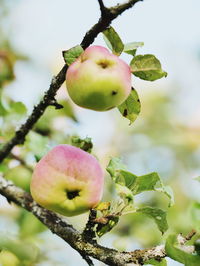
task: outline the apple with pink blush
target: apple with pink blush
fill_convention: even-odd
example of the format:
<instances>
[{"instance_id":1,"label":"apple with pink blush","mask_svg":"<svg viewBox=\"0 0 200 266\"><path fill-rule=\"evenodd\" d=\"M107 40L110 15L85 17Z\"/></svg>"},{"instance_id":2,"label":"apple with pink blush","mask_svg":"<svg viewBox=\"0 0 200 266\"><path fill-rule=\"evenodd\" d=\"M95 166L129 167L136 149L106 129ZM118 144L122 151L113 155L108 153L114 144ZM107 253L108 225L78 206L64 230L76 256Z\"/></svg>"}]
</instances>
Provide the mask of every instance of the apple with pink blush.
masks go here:
<instances>
[{"instance_id":1,"label":"apple with pink blush","mask_svg":"<svg viewBox=\"0 0 200 266\"><path fill-rule=\"evenodd\" d=\"M96 206L102 198L104 179L103 172L99 163L95 157L88 153L76 147L65 144L62 144L55 147L44 156L37 164L32 177L30 189L34 200L40 205L48 209L66 216L74 216L83 213Z\"/></svg>"}]
</instances>

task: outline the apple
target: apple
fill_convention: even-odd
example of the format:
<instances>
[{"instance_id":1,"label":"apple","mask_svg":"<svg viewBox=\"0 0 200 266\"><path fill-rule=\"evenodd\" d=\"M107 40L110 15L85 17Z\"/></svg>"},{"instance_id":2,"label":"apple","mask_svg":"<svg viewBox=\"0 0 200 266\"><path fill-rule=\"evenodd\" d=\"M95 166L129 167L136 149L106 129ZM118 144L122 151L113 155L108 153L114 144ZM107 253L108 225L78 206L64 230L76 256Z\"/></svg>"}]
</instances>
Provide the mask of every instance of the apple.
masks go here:
<instances>
[{"instance_id":1,"label":"apple","mask_svg":"<svg viewBox=\"0 0 200 266\"><path fill-rule=\"evenodd\" d=\"M102 195L104 178L102 170L99 163L95 157L88 153L76 147L66 144L62 144L55 147L46 154L37 164L34 170L31 182L30 188L32 196L38 204L48 209L66 216L74 216L83 213L97 205L101 199Z\"/></svg>"},{"instance_id":2,"label":"apple","mask_svg":"<svg viewBox=\"0 0 200 266\"><path fill-rule=\"evenodd\" d=\"M104 111L109 110L119 105L126 100L131 91L131 71L129 65L127 64L117 56L109 52L109 50L103 47L99 46L90 46L70 65L67 71L66 76L66 82L67 88L69 95L74 102L78 105L82 107L98 111Z\"/></svg>"},{"instance_id":3,"label":"apple","mask_svg":"<svg viewBox=\"0 0 200 266\"><path fill-rule=\"evenodd\" d=\"M0 249L0 265L3 266L19 266L20 264L20 262L16 255L15 255L9 251L7 250L3 250L1 251Z\"/></svg>"},{"instance_id":4,"label":"apple","mask_svg":"<svg viewBox=\"0 0 200 266\"><path fill-rule=\"evenodd\" d=\"M11 180L15 185L20 187L25 190L25 191L30 192L30 188L31 172L30 170L21 165L20 165L18 166L17 166L8 170L5 174L6 179Z\"/></svg>"}]
</instances>

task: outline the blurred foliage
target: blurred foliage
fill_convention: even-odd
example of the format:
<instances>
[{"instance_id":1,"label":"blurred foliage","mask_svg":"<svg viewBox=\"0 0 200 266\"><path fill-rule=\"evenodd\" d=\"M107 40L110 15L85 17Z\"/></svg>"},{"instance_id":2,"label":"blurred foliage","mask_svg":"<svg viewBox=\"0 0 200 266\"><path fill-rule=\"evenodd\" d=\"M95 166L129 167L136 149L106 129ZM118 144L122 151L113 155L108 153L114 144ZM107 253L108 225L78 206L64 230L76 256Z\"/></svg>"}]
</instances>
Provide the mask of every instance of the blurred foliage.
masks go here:
<instances>
[{"instance_id":1,"label":"blurred foliage","mask_svg":"<svg viewBox=\"0 0 200 266\"><path fill-rule=\"evenodd\" d=\"M132 127L128 131L122 130L123 140L118 131L118 137L124 144L123 146L116 142L112 145L117 145L119 152L132 171L141 172L151 171L153 169L158 171L160 175L173 189L175 196L175 205L169 209L167 217L169 226L169 232L183 233L186 234L193 229L196 229L199 236L199 223L200 225L199 206L200 199L198 196L198 192L200 185L196 180L192 180L193 173L199 169L200 153L199 155L200 141L200 128L198 125L192 126L182 122L176 114L176 103L174 99L175 95L165 94L157 91L153 94L148 93L142 100L142 112L138 122ZM162 240L156 231L154 225L143 217L130 215L123 219L115 229L117 234L124 235L133 235L144 247L148 247L158 244L166 238ZM148 204L157 208L163 209L167 204L165 198L157 194L149 193L148 195L140 197L136 200L141 204ZM195 188L196 192L192 193Z\"/></svg>"},{"instance_id":2,"label":"blurred foliage","mask_svg":"<svg viewBox=\"0 0 200 266\"><path fill-rule=\"evenodd\" d=\"M29 238L33 237L39 233L40 233L46 230L47 228L31 213L23 209L21 209L16 219L16 220L19 226L19 234L21 238Z\"/></svg>"},{"instance_id":3,"label":"blurred foliage","mask_svg":"<svg viewBox=\"0 0 200 266\"><path fill-rule=\"evenodd\" d=\"M49 260L40 254L36 242L38 242L38 234L46 230L46 227L34 216L30 213L22 209L16 208L17 213L7 212L1 205L0 212L0 223L4 218L13 220L14 224L18 226L18 234L12 237L12 228L0 228L0 265L5 266L26 266L35 265L38 261ZM9 8L18 1L6 1L0 0L0 146L13 136L16 129L24 120L27 114L26 106L20 102L16 102L8 97L6 93L6 87L11 82L15 82L15 76L14 71L15 63L19 60L27 60L27 57L14 50L12 46L10 37L5 30L6 17L9 12ZM0 173L4 173L5 177L10 180L16 185L22 188L28 192L30 191L30 180L32 173L32 166L30 162L30 166L26 165L26 160L30 155L24 151L20 153L21 158L13 154L2 163L0 165ZM39 140L36 141L33 136L31 141L38 145ZM8 234L2 233L1 230L11 232ZM31 142L27 142L27 147L31 146Z\"/></svg>"},{"instance_id":4,"label":"blurred foliage","mask_svg":"<svg viewBox=\"0 0 200 266\"><path fill-rule=\"evenodd\" d=\"M34 262L36 262L39 255L39 252L38 248L29 241L25 240L21 241L23 240L16 239L13 237L7 236L6 234L0 233L0 248L4 250L7 250L13 253L19 260L22 266L23 265L27 265L27 263Z\"/></svg>"},{"instance_id":5,"label":"blurred foliage","mask_svg":"<svg viewBox=\"0 0 200 266\"><path fill-rule=\"evenodd\" d=\"M5 178L12 181L15 185L20 187L24 189L25 191L30 192L30 182L31 176L32 174L30 170L26 168L21 165L18 165L18 166L11 168L4 173Z\"/></svg>"},{"instance_id":6,"label":"blurred foliage","mask_svg":"<svg viewBox=\"0 0 200 266\"><path fill-rule=\"evenodd\" d=\"M11 252L7 250L2 250L0 253L0 263L1 263L0 265L5 266L20 266L20 262L16 255L15 255Z\"/></svg>"}]
</instances>

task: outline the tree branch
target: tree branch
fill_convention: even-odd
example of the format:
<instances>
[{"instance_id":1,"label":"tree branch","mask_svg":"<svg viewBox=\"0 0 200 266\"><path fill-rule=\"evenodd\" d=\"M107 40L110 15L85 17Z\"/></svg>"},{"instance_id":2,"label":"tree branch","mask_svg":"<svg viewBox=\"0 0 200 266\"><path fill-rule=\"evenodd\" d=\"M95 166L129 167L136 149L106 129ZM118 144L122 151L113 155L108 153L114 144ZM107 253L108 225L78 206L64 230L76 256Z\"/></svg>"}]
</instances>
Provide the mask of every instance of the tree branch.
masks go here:
<instances>
[{"instance_id":1,"label":"tree branch","mask_svg":"<svg viewBox=\"0 0 200 266\"><path fill-rule=\"evenodd\" d=\"M109 265L115 266L123 266L128 263L133 263L141 265L146 261L153 258L159 260L165 257L166 255L164 248L164 246L159 246L149 249L140 250L136 250L131 252L120 252L114 249L104 247L92 240L86 239L84 234L79 232L75 229L62 218L58 215L39 206L32 198L30 194L15 186L14 186L12 182L6 180L0 175L0 193L7 198L9 202L13 202L31 212L45 225L50 229L52 233L56 234L69 244L69 245L80 253L82 257L86 260L89 265L92 265L91 259L88 257L92 257Z\"/></svg>"},{"instance_id":2,"label":"tree branch","mask_svg":"<svg viewBox=\"0 0 200 266\"><path fill-rule=\"evenodd\" d=\"M26 122L17 130L13 138L4 145L0 151L0 162L2 162L8 155L11 151L14 146L20 144L24 144L25 138L28 133L43 114L47 107L54 103L55 107L59 108L59 106L55 103L55 99L56 93L61 86L65 80L65 77L67 69L67 65L64 65L63 67L57 75L57 76L53 77L49 88L46 92L43 98L38 105L33 108L32 114L28 118ZM86 34L82 40L81 45L84 49L88 47L92 43L99 33L106 29L117 16L121 14L126 10L132 7L133 5L142 0L130 0L123 4L114 7L108 8L104 8L104 12L102 13L98 23L93 26ZM99 2L101 10L103 8L102 3L104 2L100 1Z\"/></svg>"},{"instance_id":3,"label":"tree branch","mask_svg":"<svg viewBox=\"0 0 200 266\"><path fill-rule=\"evenodd\" d=\"M107 11L107 9L104 4L103 1L104 0L98 0L99 6L100 6L100 10L102 15Z\"/></svg>"},{"instance_id":4,"label":"tree branch","mask_svg":"<svg viewBox=\"0 0 200 266\"><path fill-rule=\"evenodd\" d=\"M21 126L19 130L17 130L14 137L8 142L4 145L0 151L0 162L2 162L8 155L14 146L18 144L23 144L25 140L25 138L28 133L33 127L34 125L39 119L43 114L47 107L53 104L53 102L55 106L55 96L57 91L63 83L65 79L66 69L67 71L67 66L65 65L61 70L56 77L53 77L48 91L45 93L43 98L38 105L34 107L32 113L28 118L26 122Z\"/></svg>"}]
</instances>

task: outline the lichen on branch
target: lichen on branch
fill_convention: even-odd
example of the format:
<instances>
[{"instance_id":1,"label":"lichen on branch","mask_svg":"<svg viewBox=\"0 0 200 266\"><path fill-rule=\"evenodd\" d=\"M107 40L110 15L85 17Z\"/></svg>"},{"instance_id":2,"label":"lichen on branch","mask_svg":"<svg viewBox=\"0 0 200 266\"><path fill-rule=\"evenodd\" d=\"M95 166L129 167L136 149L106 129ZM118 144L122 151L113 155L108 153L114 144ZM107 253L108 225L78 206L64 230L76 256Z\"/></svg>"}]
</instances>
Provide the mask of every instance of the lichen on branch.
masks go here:
<instances>
[{"instance_id":1,"label":"lichen on branch","mask_svg":"<svg viewBox=\"0 0 200 266\"><path fill-rule=\"evenodd\" d=\"M35 215L39 220L51 230L51 232L57 235L65 241L73 248L79 252L84 259L92 257L105 263L108 265L117 266L123 266L128 263L134 263L140 265L146 261L153 258L160 259L166 256L164 246L160 246L149 249L140 250L136 250L131 252L120 252L114 249L109 248L101 246L95 241L91 238L86 237L87 233L86 231L80 232L73 228L73 226L67 223L65 219L54 213L39 206L32 198L30 194L17 187L11 182L6 180L0 175L0 194L6 197L9 202L13 202L19 206L24 208Z\"/></svg>"}]
</instances>

